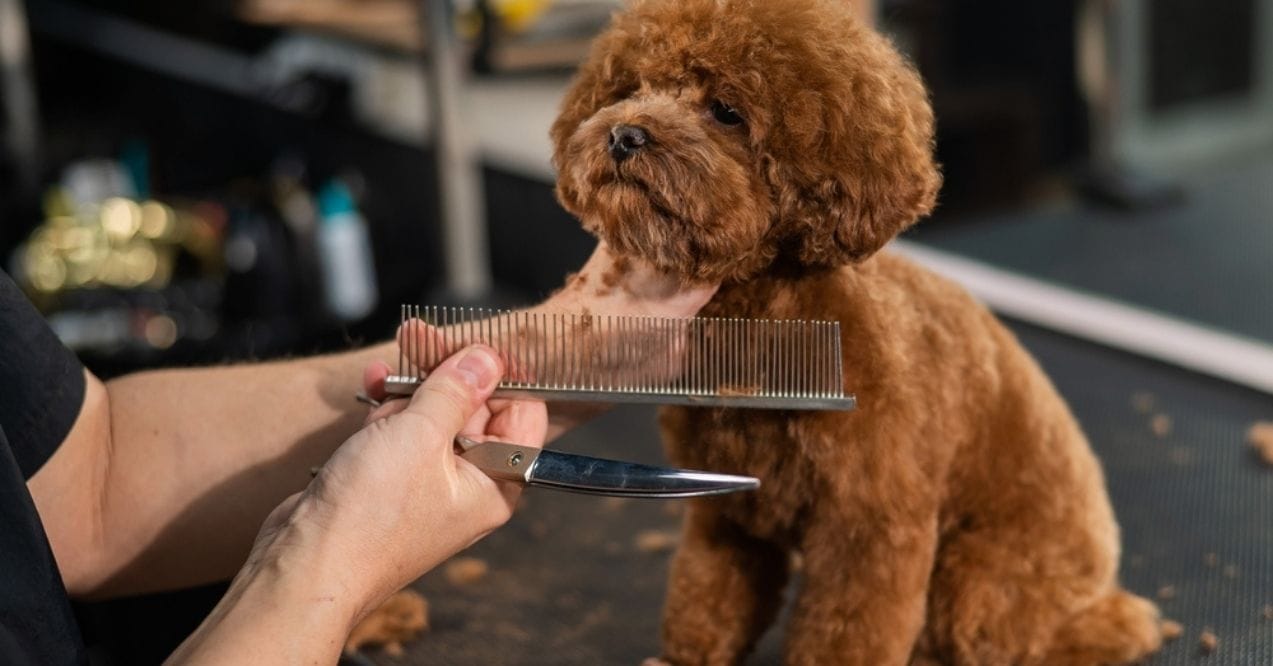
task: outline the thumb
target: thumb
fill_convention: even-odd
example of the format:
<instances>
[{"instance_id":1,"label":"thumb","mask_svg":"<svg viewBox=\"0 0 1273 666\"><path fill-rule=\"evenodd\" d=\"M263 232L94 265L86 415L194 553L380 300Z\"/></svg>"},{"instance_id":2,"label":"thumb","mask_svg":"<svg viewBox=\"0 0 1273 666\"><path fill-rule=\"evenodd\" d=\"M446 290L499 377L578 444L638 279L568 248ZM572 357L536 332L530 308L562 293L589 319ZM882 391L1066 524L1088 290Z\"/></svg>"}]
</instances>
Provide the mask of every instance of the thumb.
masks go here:
<instances>
[{"instance_id":1,"label":"thumb","mask_svg":"<svg viewBox=\"0 0 1273 666\"><path fill-rule=\"evenodd\" d=\"M473 345L458 352L436 367L428 376L415 393L405 411L419 416L438 430L435 435L445 438L452 438L492 393L503 373L503 363L495 350L483 345Z\"/></svg>"}]
</instances>

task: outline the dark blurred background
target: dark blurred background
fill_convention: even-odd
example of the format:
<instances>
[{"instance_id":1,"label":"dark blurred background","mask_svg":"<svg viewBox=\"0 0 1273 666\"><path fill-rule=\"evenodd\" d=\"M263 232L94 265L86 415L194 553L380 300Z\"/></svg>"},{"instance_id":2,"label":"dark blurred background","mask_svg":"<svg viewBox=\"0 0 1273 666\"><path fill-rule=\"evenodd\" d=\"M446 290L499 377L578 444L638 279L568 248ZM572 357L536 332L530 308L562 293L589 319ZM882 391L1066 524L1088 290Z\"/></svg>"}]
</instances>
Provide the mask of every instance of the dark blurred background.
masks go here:
<instances>
[{"instance_id":1,"label":"dark blurred background","mask_svg":"<svg viewBox=\"0 0 1273 666\"><path fill-rule=\"evenodd\" d=\"M0 0L0 262L47 315L61 337L103 378L146 368L318 353L382 339L393 332L399 303L516 305L542 298L587 256L593 243L553 201L547 130L570 73L617 3L606 0L216 0L183 4L153 0ZM880 0L861 9L915 61L930 87L939 123L937 149L946 177L939 212L907 237L919 244L1268 344L1273 337L1273 3L1266 0L1064 0L1059 2ZM104 662L154 662L188 631L221 590L81 606L84 624Z\"/></svg>"}]
</instances>

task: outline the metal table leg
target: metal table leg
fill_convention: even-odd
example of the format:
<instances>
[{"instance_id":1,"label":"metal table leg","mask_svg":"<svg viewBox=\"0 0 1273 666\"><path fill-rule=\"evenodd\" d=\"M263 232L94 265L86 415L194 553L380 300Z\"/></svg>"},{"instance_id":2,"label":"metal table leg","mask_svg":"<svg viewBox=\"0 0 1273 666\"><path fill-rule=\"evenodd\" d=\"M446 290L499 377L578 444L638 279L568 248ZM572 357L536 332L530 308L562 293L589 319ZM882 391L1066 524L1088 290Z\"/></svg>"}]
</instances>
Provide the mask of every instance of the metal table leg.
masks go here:
<instances>
[{"instance_id":1,"label":"metal table leg","mask_svg":"<svg viewBox=\"0 0 1273 666\"><path fill-rule=\"evenodd\" d=\"M420 18L427 45L426 66L430 88L433 141L438 172L445 260L446 287L451 298L461 302L478 300L490 292L492 284L478 151L463 118L463 47L456 35L452 3L448 0L420 0Z\"/></svg>"}]
</instances>

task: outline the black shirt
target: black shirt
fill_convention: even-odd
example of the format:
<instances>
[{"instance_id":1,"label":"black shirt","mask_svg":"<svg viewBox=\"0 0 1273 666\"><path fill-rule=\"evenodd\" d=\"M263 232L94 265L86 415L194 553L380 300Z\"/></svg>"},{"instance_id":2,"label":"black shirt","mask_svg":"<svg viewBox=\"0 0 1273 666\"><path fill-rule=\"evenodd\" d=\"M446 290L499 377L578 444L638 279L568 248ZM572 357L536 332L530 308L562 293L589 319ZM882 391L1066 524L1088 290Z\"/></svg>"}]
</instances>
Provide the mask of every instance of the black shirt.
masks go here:
<instances>
[{"instance_id":1,"label":"black shirt","mask_svg":"<svg viewBox=\"0 0 1273 666\"><path fill-rule=\"evenodd\" d=\"M26 483L45 463L67 435L78 416L83 400L85 387L82 368L76 357L59 342L46 323L7 275L0 271L0 663L8 665L85 663L86 659L82 637L75 621L61 577Z\"/></svg>"}]
</instances>

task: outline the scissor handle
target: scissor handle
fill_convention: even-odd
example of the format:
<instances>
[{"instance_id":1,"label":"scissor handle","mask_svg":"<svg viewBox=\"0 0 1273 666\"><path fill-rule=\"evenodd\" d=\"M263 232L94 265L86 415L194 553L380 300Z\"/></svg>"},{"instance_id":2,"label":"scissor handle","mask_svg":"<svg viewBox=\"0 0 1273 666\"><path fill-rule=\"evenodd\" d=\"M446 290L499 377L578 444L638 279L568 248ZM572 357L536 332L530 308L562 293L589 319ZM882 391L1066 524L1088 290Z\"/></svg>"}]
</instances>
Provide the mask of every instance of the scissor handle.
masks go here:
<instances>
[{"instance_id":1,"label":"scissor handle","mask_svg":"<svg viewBox=\"0 0 1273 666\"><path fill-rule=\"evenodd\" d=\"M540 453L538 448L496 441L482 442L463 435L456 437L455 441L463 452L460 456L494 479L517 482L525 484L529 481L531 471Z\"/></svg>"}]
</instances>

